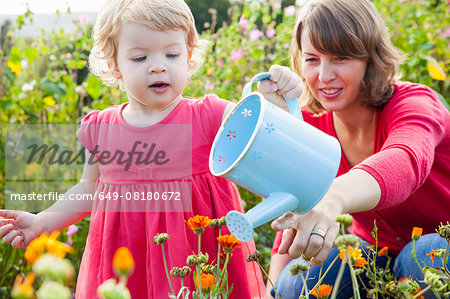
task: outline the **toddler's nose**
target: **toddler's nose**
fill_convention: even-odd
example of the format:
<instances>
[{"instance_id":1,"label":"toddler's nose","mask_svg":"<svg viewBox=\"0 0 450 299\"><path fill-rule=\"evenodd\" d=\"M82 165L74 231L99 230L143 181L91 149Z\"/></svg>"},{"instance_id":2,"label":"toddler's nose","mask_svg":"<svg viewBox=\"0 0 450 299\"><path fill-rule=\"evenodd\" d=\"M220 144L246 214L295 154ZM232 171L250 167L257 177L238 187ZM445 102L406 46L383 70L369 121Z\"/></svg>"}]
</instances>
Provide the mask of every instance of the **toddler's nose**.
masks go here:
<instances>
[{"instance_id":1,"label":"toddler's nose","mask_svg":"<svg viewBox=\"0 0 450 299\"><path fill-rule=\"evenodd\" d=\"M150 66L148 71L150 74L153 73L157 73L166 72L167 70L167 68L161 63L155 63Z\"/></svg>"}]
</instances>

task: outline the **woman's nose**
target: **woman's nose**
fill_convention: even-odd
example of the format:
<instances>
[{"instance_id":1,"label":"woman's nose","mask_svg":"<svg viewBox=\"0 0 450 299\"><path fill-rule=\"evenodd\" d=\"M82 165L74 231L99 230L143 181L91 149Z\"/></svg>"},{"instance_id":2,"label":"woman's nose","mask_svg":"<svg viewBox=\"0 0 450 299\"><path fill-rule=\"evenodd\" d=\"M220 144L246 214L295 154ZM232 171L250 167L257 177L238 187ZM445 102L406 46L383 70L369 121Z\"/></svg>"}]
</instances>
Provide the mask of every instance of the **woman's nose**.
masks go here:
<instances>
[{"instance_id":1,"label":"woman's nose","mask_svg":"<svg viewBox=\"0 0 450 299\"><path fill-rule=\"evenodd\" d=\"M332 64L328 62L322 62L319 71L319 80L322 82L328 82L334 80L336 77L336 73L334 68Z\"/></svg>"}]
</instances>

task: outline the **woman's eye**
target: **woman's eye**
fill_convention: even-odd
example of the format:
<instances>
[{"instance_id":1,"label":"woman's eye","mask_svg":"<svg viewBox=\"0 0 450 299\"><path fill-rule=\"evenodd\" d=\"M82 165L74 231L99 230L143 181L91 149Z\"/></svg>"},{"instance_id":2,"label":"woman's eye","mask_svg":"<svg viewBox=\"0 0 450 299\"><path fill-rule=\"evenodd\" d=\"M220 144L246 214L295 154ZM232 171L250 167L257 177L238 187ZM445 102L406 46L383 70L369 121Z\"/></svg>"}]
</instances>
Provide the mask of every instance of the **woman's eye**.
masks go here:
<instances>
[{"instance_id":1,"label":"woman's eye","mask_svg":"<svg viewBox=\"0 0 450 299\"><path fill-rule=\"evenodd\" d=\"M349 60L351 58L344 56L339 56L335 59L341 61Z\"/></svg>"},{"instance_id":2,"label":"woman's eye","mask_svg":"<svg viewBox=\"0 0 450 299\"><path fill-rule=\"evenodd\" d=\"M146 58L146 56L140 56L142 57L138 57L131 59L136 62L141 62L145 60Z\"/></svg>"},{"instance_id":3,"label":"woman's eye","mask_svg":"<svg viewBox=\"0 0 450 299\"><path fill-rule=\"evenodd\" d=\"M318 60L315 58L308 58L304 60L307 62L314 62Z\"/></svg>"}]
</instances>

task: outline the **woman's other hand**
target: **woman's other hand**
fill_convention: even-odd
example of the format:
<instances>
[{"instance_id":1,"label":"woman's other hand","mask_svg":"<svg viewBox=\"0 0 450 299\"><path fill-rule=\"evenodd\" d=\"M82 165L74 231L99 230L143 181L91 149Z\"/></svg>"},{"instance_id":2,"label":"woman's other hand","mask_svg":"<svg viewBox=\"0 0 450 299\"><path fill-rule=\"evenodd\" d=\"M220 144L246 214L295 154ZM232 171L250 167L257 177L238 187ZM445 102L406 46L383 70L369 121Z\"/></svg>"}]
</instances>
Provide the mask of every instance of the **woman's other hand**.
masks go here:
<instances>
[{"instance_id":1,"label":"woman's other hand","mask_svg":"<svg viewBox=\"0 0 450 299\"><path fill-rule=\"evenodd\" d=\"M269 72L271 75L270 79L259 82L257 87L258 91L262 93L266 99L278 106L286 110L288 110L287 104L283 97L283 96L288 99L297 98L301 95L303 90L303 86L300 78L292 71L288 67L276 65L272 65L269 70Z\"/></svg>"}]
</instances>

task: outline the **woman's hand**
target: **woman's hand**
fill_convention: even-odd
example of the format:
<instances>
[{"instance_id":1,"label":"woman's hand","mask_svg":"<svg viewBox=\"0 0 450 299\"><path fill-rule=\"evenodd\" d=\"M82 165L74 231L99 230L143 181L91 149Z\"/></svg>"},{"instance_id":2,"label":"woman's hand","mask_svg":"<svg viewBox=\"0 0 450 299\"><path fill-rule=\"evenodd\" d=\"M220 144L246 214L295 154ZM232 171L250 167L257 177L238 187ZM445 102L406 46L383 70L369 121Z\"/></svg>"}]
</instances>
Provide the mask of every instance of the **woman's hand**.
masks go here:
<instances>
[{"instance_id":1,"label":"woman's hand","mask_svg":"<svg viewBox=\"0 0 450 299\"><path fill-rule=\"evenodd\" d=\"M323 263L332 247L339 230L339 224L334 220L338 214L332 209L337 210L331 205L323 204L319 203L317 206L306 213L301 215L295 215L291 213L284 214L272 223L272 228L278 231L284 230L281 244L278 253L282 254L288 253L291 258L297 258L303 255L307 258L311 258L311 265L319 265ZM326 234L323 237L319 234L313 232L315 229Z\"/></svg>"},{"instance_id":2,"label":"woman's hand","mask_svg":"<svg viewBox=\"0 0 450 299\"><path fill-rule=\"evenodd\" d=\"M17 249L22 249L27 247L32 240L36 238L44 232L44 228L37 215L22 211L4 210L0 210L0 238L2 238L5 243L11 244L11 246ZM6 217L6 219L2 219L1 217Z\"/></svg>"},{"instance_id":3,"label":"woman's hand","mask_svg":"<svg viewBox=\"0 0 450 299\"><path fill-rule=\"evenodd\" d=\"M269 70L269 72L271 75L270 80L264 80L258 83L257 90L262 93L266 99L278 106L286 110L288 110L287 104L283 97L283 96L288 99L297 98L301 95L303 90L303 86L300 78L292 71L287 67L276 65L272 65Z\"/></svg>"}]
</instances>

